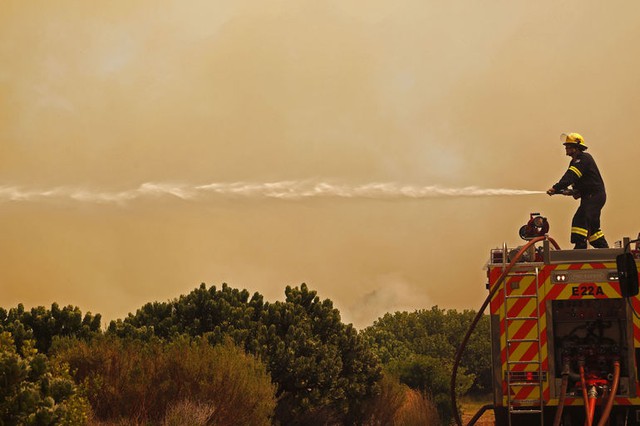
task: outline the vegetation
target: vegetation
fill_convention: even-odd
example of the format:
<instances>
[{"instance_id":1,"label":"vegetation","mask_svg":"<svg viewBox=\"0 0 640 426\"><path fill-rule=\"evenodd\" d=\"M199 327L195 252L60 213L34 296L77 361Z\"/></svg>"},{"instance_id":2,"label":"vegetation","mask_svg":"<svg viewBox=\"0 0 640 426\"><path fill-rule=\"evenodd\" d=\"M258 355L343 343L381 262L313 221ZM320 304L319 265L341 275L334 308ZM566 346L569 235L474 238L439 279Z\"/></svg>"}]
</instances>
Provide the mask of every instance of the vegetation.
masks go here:
<instances>
[{"instance_id":1,"label":"vegetation","mask_svg":"<svg viewBox=\"0 0 640 426\"><path fill-rule=\"evenodd\" d=\"M204 284L189 294L167 303L149 303L124 320L110 323L109 332L120 337L137 337L148 339L154 336L168 338L184 333L193 336L202 336L215 345L228 336L250 353L262 358L277 387L276 418L284 424L310 424L318 422L362 423L364 413L361 403L375 396L378 391L381 369L375 356L353 326L342 324L339 313L330 300L322 300L304 284L297 288L286 287L284 302L267 303L257 292L250 299L247 290L239 291L225 285L219 290L214 286L208 289Z\"/></svg>"},{"instance_id":2,"label":"vegetation","mask_svg":"<svg viewBox=\"0 0 640 426\"><path fill-rule=\"evenodd\" d=\"M472 310L459 313L453 310L442 310L436 306L428 310L420 310L413 312L397 312L393 314L388 313L362 332L388 372L413 389L428 393L434 401L443 422L449 422L453 414L449 395L450 380L455 354L468 327L476 314ZM457 382L457 392L462 395L470 391L480 393L488 391L491 385L489 326L488 317L483 317L472 335L462 359Z\"/></svg>"},{"instance_id":3,"label":"vegetation","mask_svg":"<svg viewBox=\"0 0 640 426\"><path fill-rule=\"evenodd\" d=\"M24 340L34 340L37 351L44 354L48 353L54 337L77 337L86 340L100 331L101 314L94 316L90 313L86 313L83 317L79 307L67 306L61 309L57 303L53 303L49 311L44 306L35 307L26 312L22 304L7 311L0 307L0 331L7 331L12 334L18 351L20 351Z\"/></svg>"},{"instance_id":4,"label":"vegetation","mask_svg":"<svg viewBox=\"0 0 640 426\"><path fill-rule=\"evenodd\" d=\"M405 385L400 383L398 379L386 373L380 383L380 392L373 400L369 401L369 405L367 408L369 415L367 425L395 425L408 426L437 425L441 423L436 407L428 393L412 389Z\"/></svg>"},{"instance_id":5,"label":"vegetation","mask_svg":"<svg viewBox=\"0 0 640 426\"><path fill-rule=\"evenodd\" d=\"M38 353L33 340L25 339L20 342L19 351L10 333L5 331L0 333L0 425L51 425L55 424L72 425L83 424L88 418L90 411L89 405L72 379L64 365L51 361L43 354Z\"/></svg>"},{"instance_id":6,"label":"vegetation","mask_svg":"<svg viewBox=\"0 0 640 426\"><path fill-rule=\"evenodd\" d=\"M275 390L263 364L237 347L229 341L213 347L201 339L193 340L183 336L167 343L157 339L148 342L104 336L89 343L79 342L60 350L56 357L69 364L76 382L83 384L97 420L136 419L157 423L166 416L168 409L184 411L184 404L201 407L209 407L206 424L225 425L269 425L275 408Z\"/></svg>"},{"instance_id":7,"label":"vegetation","mask_svg":"<svg viewBox=\"0 0 640 426\"><path fill-rule=\"evenodd\" d=\"M76 306L26 309L21 305L8 311L0 308L0 381L13 387L0 386L0 424L81 424L89 419L92 424L193 424L380 425L449 424L452 413L448 395L453 355L475 313L447 311L434 307L429 310L389 313L361 332L343 322L330 300L322 300L306 286L286 287L284 302L266 303L261 295L228 287L202 286L172 301L148 303L122 320L112 321L105 332L100 327L100 315L82 314ZM482 321L470 342L458 376L458 393L481 392L490 387L488 321ZM22 389L30 389L29 404L15 402Z\"/></svg>"}]
</instances>

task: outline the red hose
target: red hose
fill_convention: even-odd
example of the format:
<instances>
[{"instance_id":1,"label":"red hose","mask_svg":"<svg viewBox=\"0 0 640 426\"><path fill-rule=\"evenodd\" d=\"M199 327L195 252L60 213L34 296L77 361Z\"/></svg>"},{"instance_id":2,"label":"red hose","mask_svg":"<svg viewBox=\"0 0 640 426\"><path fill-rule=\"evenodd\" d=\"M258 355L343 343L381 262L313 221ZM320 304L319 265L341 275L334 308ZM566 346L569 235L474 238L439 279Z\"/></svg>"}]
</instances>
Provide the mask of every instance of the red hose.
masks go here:
<instances>
[{"instance_id":1,"label":"red hose","mask_svg":"<svg viewBox=\"0 0 640 426\"><path fill-rule=\"evenodd\" d=\"M556 249L560 249L559 245L552 238L545 236L539 236L527 242L517 253L512 261L506 267L496 282L486 298L471 324L458 349L455 355L450 384L450 394L454 419L458 426L462 426L462 421L457 406L457 398L455 390L457 371L462 355L470 337L477 324L480 320L486 308L495 294L497 293L507 275L513 267L520 259L527 249L537 242L547 239L553 244Z\"/></svg>"},{"instance_id":2,"label":"red hose","mask_svg":"<svg viewBox=\"0 0 640 426\"><path fill-rule=\"evenodd\" d=\"M595 392L593 392L593 396L590 396L589 399L588 403L589 405L587 421L587 425L590 426L593 424L596 402L597 397Z\"/></svg>"},{"instance_id":3,"label":"red hose","mask_svg":"<svg viewBox=\"0 0 640 426\"><path fill-rule=\"evenodd\" d=\"M585 375L584 366L580 364L579 369L581 383L581 387L584 401L585 415L586 415L585 420L585 425L592 426L592 419L589 418L590 405L588 397L585 379Z\"/></svg>"},{"instance_id":4,"label":"red hose","mask_svg":"<svg viewBox=\"0 0 640 426\"><path fill-rule=\"evenodd\" d=\"M600 403L600 407L601 411L603 410L606 404L607 399L608 395L608 388L606 387L604 387L602 391L601 399Z\"/></svg>"},{"instance_id":5,"label":"red hose","mask_svg":"<svg viewBox=\"0 0 640 426\"><path fill-rule=\"evenodd\" d=\"M611 391L599 422L597 426L603 426L608 422L609 418L612 408L615 396L618 388L620 376L620 363L617 359L614 363L614 376Z\"/></svg>"},{"instance_id":6,"label":"red hose","mask_svg":"<svg viewBox=\"0 0 640 426\"><path fill-rule=\"evenodd\" d=\"M559 426L561 421L565 402L566 394L568 386L568 372L566 375L563 370L561 386L561 391L559 399L559 402L554 419L553 426Z\"/></svg>"}]
</instances>

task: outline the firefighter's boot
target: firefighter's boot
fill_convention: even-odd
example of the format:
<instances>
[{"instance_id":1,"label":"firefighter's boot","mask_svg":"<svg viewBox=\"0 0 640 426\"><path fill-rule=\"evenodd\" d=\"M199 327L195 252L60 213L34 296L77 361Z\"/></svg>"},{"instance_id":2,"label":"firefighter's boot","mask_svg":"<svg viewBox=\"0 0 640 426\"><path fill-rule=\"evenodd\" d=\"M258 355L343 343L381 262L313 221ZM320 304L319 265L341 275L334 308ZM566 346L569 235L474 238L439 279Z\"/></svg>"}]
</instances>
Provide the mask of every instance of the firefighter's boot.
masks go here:
<instances>
[{"instance_id":1,"label":"firefighter's boot","mask_svg":"<svg viewBox=\"0 0 640 426\"><path fill-rule=\"evenodd\" d=\"M574 245L574 249L587 249L587 239L586 237L584 238L572 238L572 242L576 245Z\"/></svg>"},{"instance_id":2,"label":"firefighter's boot","mask_svg":"<svg viewBox=\"0 0 640 426\"><path fill-rule=\"evenodd\" d=\"M586 249L588 242L588 230L582 225L575 223L575 217L573 222L572 220L571 236L571 240L570 238L571 243L574 243L574 249Z\"/></svg>"},{"instance_id":3,"label":"firefighter's boot","mask_svg":"<svg viewBox=\"0 0 640 426\"><path fill-rule=\"evenodd\" d=\"M589 243L595 248L609 248L609 246L605 238L603 237L601 237Z\"/></svg>"}]
</instances>

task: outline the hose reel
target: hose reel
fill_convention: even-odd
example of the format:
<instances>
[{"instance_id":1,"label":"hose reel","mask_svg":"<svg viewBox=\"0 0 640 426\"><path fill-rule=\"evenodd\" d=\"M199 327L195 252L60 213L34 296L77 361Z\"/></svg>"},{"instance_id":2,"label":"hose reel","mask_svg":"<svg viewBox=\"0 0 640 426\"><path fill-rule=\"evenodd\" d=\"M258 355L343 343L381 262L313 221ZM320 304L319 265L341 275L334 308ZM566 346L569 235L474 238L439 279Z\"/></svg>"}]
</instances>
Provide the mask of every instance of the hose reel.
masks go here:
<instances>
[{"instance_id":1,"label":"hose reel","mask_svg":"<svg viewBox=\"0 0 640 426\"><path fill-rule=\"evenodd\" d=\"M540 215L540 213L530 213L530 218L528 222L520 228L519 232L519 236L526 241L529 241L537 237L543 236L548 233L550 227L547 218Z\"/></svg>"}]
</instances>

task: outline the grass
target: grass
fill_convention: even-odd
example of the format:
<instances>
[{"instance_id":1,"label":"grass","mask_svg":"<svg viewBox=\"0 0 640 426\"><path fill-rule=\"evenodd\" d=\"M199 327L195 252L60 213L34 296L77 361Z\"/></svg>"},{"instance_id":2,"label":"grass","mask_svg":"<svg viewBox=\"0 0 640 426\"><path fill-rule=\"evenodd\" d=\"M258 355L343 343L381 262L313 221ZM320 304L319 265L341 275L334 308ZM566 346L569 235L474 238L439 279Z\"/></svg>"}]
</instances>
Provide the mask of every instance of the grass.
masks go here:
<instances>
[{"instance_id":1,"label":"grass","mask_svg":"<svg viewBox=\"0 0 640 426\"><path fill-rule=\"evenodd\" d=\"M483 394L479 395L466 395L460 398L459 402L461 406L463 424L467 424L471 419L484 405L493 403L493 398L492 394ZM476 423L476 426L491 426L495 424L495 418L492 410L486 410L484 413Z\"/></svg>"}]
</instances>

